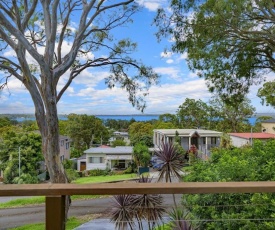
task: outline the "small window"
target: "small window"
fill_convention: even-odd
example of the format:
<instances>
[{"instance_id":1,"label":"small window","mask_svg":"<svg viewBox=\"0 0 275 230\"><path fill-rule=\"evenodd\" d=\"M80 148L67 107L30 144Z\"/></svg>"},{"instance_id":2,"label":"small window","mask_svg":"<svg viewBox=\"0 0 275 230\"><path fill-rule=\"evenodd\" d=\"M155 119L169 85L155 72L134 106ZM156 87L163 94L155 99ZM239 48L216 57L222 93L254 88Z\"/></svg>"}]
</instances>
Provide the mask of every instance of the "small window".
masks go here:
<instances>
[{"instance_id":1,"label":"small window","mask_svg":"<svg viewBox=\"0 0 275 230\"><path fill-rule=\"evenodd\" d=\"M202 141L205 146L206 142L206 137L203 137L202 140Z\"/></svg>"},{"instance_id":2,"label":"small window","mask_svg":"<svg viewBox=\"0 0 275 230\"><path fill-rule=\"evenodd\" d=\"M103 163L103 157L89 157L89 163Z\"/></svg>"},{"instance_id":3,"label":"small window","mask_svg":"<svg viewBox=\"0 0 275 230\"><path fill-rule=\"evenodd\" d=\"M66 142L66 149L69 149L70 145L69 141L67 144Z\"/></svg>"},{"instance_id":4,"label":"small window","mask_svg":"<svg viewBox=\"0 0 275 230\"><path fill-rule=\"evenodd\" d=\"M211 137L211 144L217 144L217 138L215 137Z\"/></svg>"},{"instance_id":5,"label":"small window","mask_svg":"<svg viewBox=\"0 0 275 230\"><path fill-rule=\"evenodd\" d=\"M61 146L65 145L64 144L64 140L61 140Z\"/></svg>"}]
</instances>

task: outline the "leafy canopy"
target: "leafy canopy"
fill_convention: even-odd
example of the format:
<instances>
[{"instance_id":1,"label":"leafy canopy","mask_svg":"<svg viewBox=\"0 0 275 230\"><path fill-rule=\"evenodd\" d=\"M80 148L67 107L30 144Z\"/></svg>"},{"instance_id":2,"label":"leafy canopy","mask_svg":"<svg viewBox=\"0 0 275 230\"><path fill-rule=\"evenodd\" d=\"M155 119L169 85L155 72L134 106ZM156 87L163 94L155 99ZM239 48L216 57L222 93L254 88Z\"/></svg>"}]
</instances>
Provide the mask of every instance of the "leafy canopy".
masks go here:
<instances>
[{"instance_id":1,"label":"leafy canopy","mask_svg":"<svg viewBox=\"0 0 275 230\"><path fill-rule=\"evenodd\" d=\"M198 71L198 75L206 79L208 87L211 92L216 92L227 102L233 104L237 101L242 101L252 85L260 83L263 79L264 74L275 70L274 47L274 26L275 22L274 13L275 6L273 2L268 0L257 1L245 0L208 0L204 1L198 0L181 0L177 1L171 1L170 10L166 11L163 9L158 11L155 22L159 29L157 36L158 38L167 37L171 38L175 41L172 46L172 51L181 53L188 52L188 64L191 70Z\"/></svg>"}]
</instances>

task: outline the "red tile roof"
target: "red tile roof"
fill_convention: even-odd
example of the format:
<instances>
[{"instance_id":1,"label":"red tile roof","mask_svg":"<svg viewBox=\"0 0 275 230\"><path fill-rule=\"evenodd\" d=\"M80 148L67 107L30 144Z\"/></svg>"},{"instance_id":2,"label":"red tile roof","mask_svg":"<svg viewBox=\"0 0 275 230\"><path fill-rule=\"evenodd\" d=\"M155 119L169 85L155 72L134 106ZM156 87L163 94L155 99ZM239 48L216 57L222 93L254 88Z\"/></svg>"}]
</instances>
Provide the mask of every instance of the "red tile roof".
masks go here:
<instances>
[{"instance_id":1,"label":"red tile roof","mask_svg":"<svg viewBox=\"0 0 275 230\"><path fill-rule=\"evenodd\" d=\"M252 137L254 139L266 139L275 138L275 134L267 133L229 133L230 136L240 137L241 138L250 139Z\"/></svg>"}]
</instances>

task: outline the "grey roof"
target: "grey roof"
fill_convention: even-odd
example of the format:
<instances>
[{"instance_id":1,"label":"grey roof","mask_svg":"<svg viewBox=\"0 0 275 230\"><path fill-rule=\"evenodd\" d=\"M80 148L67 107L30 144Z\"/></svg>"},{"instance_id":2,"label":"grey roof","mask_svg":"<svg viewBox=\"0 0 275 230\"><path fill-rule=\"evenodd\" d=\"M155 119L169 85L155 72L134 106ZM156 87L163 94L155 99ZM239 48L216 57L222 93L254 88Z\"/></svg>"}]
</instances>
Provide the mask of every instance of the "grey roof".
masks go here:
<instances>
[{"instance_id":1,"label":"grey roof","mask_svg":"<svg viewBox=\"0 0 275 230\"><path fill-rule=\"evenodd\" d=\"M221 136L222 134L222 132L213 131L213 130L195 129L157 129L153 132L161 133L167 136L175 136L176 132L178 132L179 136L192 136L196 131L201 137L208 136Z\"/></svg>"},{"instance_id":2,"label":"grey roof","mask_svg":"<svg viewBox=\"0 0 275 230\"><path fill-rule=\"evenodd\" d=\"M133 147L131 146L117 146L113 148L100 148L102 147L91 148L89 149L84 151L84 153L95 153L112 154L132 154L133 150Z\"/></svg>"},{"instance_id":3,"label":"grey roof","mask_svg":"<svg viewBox=\"0 0 275 230\"><path fill-rule=\"evenodd\" d=\"M270 119L262 121L262 123L275 123L275 119Z\"/></svg>"}]
</instances>

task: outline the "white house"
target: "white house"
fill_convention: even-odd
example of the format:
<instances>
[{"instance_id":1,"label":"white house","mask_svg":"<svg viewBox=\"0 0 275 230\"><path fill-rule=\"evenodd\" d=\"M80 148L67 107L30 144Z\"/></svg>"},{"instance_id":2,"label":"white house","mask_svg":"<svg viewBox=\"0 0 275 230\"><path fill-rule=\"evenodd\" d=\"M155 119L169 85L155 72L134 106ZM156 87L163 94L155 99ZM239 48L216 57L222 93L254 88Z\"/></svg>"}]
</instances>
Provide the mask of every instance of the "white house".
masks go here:
<instances>
[{"instance_id":1,"label":"white house","mask_svg":"<svg viewBox=\"0 0 275 230\"><path fill-rule=\"evenodd\" d=\"M251 145L253 144L253 140L256 139L264 141L270 139L275 138L275 134L269 133L229 133L229 134L231 141L232 145L236 147L240 147L246 145Z\"/></svg>"},{"instance_id":2,"label":"white house","mask_svg":"<svg viewBox=\"0 0 275 230\"><path fill-rule=\"evenodd\" d=\"M210 153L210 149L213 147L219 146L220 144L220 137L222 136L222 132L212 131L213 130L193 129L156 129L155 131L154 129L153 139L154 147L156 148L162 145L161 144L161 143L174 142L177 135L179 139L180 137L180 143L184 150L190 150L191 145L195 145L198 150L203 154L202 157L208 157Z\"/></svg>"},{"instance_id":3,"label":"white house","mask_svg":"<svg viewBox=\"0 0 275 230\"><path fill-rule=\"evenodd\" d=\"M129 146L119 146L113 147L101 146L99 147L93 147L83 152L87 155L85 155L79 158L77 164L77 170L79 171L97 169L104 169L102 170L109 169L125 169L132 160L133 147Z\"/></svg>"},{"instance_id":4,"label":"white house","mask_svg":"<svg viewBox=\"0 0 275 230\"><path fill-rule=\"evenodd\" d=\"M109 140L110 144L111 143L116 140L123 140L126 144L130 144L130 141L128 132L123 132L115 131L112 136Z\"/></svg>"}]
</instances>

